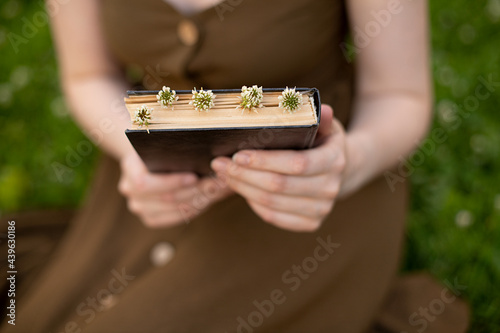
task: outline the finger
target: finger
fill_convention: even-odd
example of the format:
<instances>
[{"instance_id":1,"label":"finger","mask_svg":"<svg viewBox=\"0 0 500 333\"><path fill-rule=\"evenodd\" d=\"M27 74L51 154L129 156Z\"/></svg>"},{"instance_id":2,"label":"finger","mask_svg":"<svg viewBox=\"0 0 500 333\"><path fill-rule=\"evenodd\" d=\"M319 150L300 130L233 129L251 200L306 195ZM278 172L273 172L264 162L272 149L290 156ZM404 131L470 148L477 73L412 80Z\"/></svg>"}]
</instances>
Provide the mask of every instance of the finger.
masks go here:
<instances>
[{"instance_id":1,"label":"finger","mask_svg":"<svg viewBox=\"0 0 500 333\"><path fill-rule=\"evenodd\" d=\"M248 201L250 206L263 220L280 228L291 231L300 232L314 232L320 227L321 223L321 219L315 219L307 218L302 216L276 211L251 201Z\"/></svg>"},{"instance_id":2,"label":"finger","mask_svg":"<svg viewBox=\"0 0 500 333\"><path fill-rule=\"evenodd\" d=\"M198 182L196 186L179 190L174 193L173 201L177 206L181 216L186 223L192 218L198 215L212 204L224 198L233 193L230 187L221 179L214 177L205 177Z\"/></svg>"},{"instance_id":3,"label":"finger","mask_svg":"<svg viewBox=\"0 0 500 333\"><path fill-rule=\"evenodd\" d=\"M156 194L173 190L180 187L192 185L197 181L197 177L192 173L184 172L186 173L152 173L148 171L144 163L137 153L127 155L121 162L122 174L119 185L120 192L126 195L134 194Z\"/></svg>"},{"instance_id":4,"label":"finger","mask_svg":"<svg viewBox=\"0 0 500 333\"><path fill-rule=\"evenodd\" d=\"M188 186L191 186L197 182L197 178L194 174L190 173L155 174L147 172L141 174L136 173L136 174L123 177L120 182L119 187L122 194L129 195L154 195L167 193L174 190Z\"/></svg>"},{"instance_id":5,"label":"finger","mask_svg":"<svg viewBox=\"0 0 500 333\"><path fill-rule=\"evenodd\" d=\"M127 203L129 210L134 213L143 217L151 215L165 214L179 210L178 209L178 203L168 202L157 196L153 197L135 197L128 200Z\"/></svg>"},{"instance_id":6,"label":"finger","mask_svg":"<svg viewBox=\"0 0 500 333\"><path fill-rule=\"evenodd\" d=\"M148 193L163 193L176 190L187 186L191 186L197 182L197 178L194 174L186 173L158 174L158 175L149 173L145 178L144 183L144 191Z\"/></svg>"},{"instance_id":7,"label":"finger","mask_svg":"<svg viewBox=\"0 0 500 333\"><path fill-rule=\"evenodd\" d=\"M165 203L163 199L157 196L153 198L146 198L142 197L139 199L131 199L127 202L129 210L136 214L146 226L156 228L169 226L183 222L187 223L193 217L199 214L200 210L193 207L188 207L182 203Z\"/></svg>"},{"instance_id":8,"label":"finger","mask_svg":"<svg viewBox=\"0 0 500 333\"><path fill-rule=\"evenodd\" d=\"M150 215L140 218L144 225L150 228L163 228L176 225L183 223L188 223L191 217L186 216L182 214L178 211L165 214Z\"/></svg>"},{"instance_id":9,"label":"finger","mask_svg":"<svg viewBox=\"0 0 500 333\"><path fill-rule=\"evenodd\" d=\"M320 199L296 196L291 196L268 192L240 181L236 180L231 180L229 186L235 191L247 199L260 205L271 209L275 211L311 218L322 218L330 212L333 204L333 200Z\"/></svg>"},{"instance_id":10,"label":"finger","mask_svg":"<svg viewBox=\"0 0 500 333\"><path fill-rule=\"evenodd\" d=\"M204 177L195 184L196 185L186 187L164 195L164 199L169 199L177 203L184 202L216 201L224 197L231 192L231 191L224 179L215 177Z\"/></svg>"},{"instance_id":11,"label":"finger","mask_svg":"<svg viewBox=\"0 0 500 333\"><path fill-rule=\"evenodd\" d=\"M239 180L253 186L272 193L280 193L289 195L329 199L334 200L338 193L340 185L340 177L333 177L328 174L324 174L306 177L299 177L286 175L279 173L251 169L242 167L233 162L228 158L218 158L213 161L212 166L215 171L219 173L226 173L229 178Z\"/></svg>"},{"instance_id":12,"label":"finger","mask_svg":"<svg viewBox=\"0 0 500 333\"><path fill-rule=\"evenodd\" d=\"M318 147L302 151L286 150L246 150L236 153L233 157L234 162L244 167L258 170L269 171L288 175L309 176L329 172L338 157L342 155L344 147L330 137L324 144Z\"/></svg>"},{"instance_id":13,"label":"finger","mask_svg":"<svg viewBox=\"0 0 500 333\"><path fill-rule=\"evenodd\" d=\"M324 103L321 107L321 115L320 122L317 135L315 139L315 145L317 145L321 143L329 136L333 133L333 128L332 124L333 116L333 110L331 106Z\"/></svg>"}]
</instances>

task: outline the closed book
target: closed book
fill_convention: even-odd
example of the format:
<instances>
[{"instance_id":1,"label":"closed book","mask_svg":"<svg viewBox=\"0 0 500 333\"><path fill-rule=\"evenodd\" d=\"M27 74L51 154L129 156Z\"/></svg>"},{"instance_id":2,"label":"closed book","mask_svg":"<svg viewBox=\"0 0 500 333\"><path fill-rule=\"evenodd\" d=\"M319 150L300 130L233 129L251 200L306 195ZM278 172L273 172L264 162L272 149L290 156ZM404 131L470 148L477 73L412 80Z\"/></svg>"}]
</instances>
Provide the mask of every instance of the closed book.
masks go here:
<instances>
[{"instance_id":1,"label":"closed book","mask_svg":"<svg viewBox=\"0 0 500 333\"><path fill-rule=\"evenodd\" d=\"M215 96L214 107L207 111L198 111L190 104L192 91L177 91L178 100L168 107L162 107L156 97L159 91L127 91L128 96L125 100L132 120L138 108L146 106L151 112L151 119L146 127L135 124L125 132L130 142L151 172L194 172L199 175L207 175L211 173L210 162L217 156L230 156L243 149L306 149L312 146L317 132L320 119L320 98L318 90L314 88L295 88L303 96L301 108L294 112L287 112L280 108L278 98L284 89L264 88L262 107L253 109L243 109L239 107L241 100L241 90L229 89L211 90Z\"/></svg>"}]
</instances>

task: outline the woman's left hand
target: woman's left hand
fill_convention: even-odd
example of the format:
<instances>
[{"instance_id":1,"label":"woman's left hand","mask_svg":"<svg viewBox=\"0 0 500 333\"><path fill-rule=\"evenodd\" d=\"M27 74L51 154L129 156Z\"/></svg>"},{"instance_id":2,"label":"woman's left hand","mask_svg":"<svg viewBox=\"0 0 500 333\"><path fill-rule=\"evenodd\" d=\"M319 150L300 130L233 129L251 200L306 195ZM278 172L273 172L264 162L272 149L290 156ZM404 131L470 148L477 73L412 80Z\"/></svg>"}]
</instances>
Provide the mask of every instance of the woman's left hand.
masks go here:
<instances>
[{"instance_id":1,"label":"woman's left hand","mask_svg":"<svg viewBox=\"0 0 500 333\"><path fill-rule=\"evenodd\" d=\"M265 221L281 228L293 231L314 231L319 228L324 218L329 214L340 191L346 164L346 136L343 127L337 120L333 119L333 112L331 107L327 105L322 105L322 115L317 138L319 145L311 149L301 151L287 150L245 150L237 152L232 159L225 157L218 157L212 161L212 169L236 192L243 196L254 211Z\"/></svg>"}]
</instances>

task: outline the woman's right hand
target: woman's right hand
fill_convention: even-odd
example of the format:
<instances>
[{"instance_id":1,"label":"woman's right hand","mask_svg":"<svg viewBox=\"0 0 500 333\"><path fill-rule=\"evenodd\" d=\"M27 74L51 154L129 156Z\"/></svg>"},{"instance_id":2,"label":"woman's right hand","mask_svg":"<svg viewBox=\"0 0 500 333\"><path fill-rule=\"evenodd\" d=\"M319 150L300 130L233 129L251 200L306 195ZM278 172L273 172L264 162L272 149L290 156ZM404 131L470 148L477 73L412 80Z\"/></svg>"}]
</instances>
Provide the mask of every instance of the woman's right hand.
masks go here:
<instances>
[{"instance_id":1,"label":"woman's right hand","mask_svg":"<svg viewBox=\"0 0 500 333\"><path fill-rule=\"evenodd\" d=\"M133 152L123 158L120 163L122 172L118 187L119 191L126 197L129 210L137 215L146 226L156 228L173 226L185 222L198 215L212 204L230 194L231 190L226 185L221 183L215 178L198 178L195 174L186 172L180 173L172 173L156 174L149 172L137 153Z\"/></svg>"}]
</instances>

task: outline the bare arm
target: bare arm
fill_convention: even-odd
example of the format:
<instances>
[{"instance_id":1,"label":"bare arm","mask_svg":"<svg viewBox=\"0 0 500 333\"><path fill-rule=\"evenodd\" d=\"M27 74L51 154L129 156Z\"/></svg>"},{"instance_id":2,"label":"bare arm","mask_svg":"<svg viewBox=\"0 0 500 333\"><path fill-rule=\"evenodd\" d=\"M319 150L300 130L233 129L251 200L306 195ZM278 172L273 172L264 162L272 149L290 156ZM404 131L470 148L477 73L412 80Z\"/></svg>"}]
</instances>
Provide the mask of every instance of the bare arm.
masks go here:
<instances>
[{"instance_id":1,"label":"bare arm","mask_svg":"<svg viewBox=\"0 0 500 333\"><path fill-rule=\"evenodd\" d=\"M396 164L399 156L407 156L416 146L426 133L431 117L431 89L429 64L427 2L423 0L410 1L376 0L349 0L348 5L353 31L366 31L367 24L379 24L380 33L371 38L368 46L363 47L358 44L356 97L354 107L354 116L347 136L348 158L351 166L347 168L347 177L341 192L350 192L358 188L375 176ZM372 11L379 12L383 10L389 23L384 27L376 21Z\"/></svg>"},{"instance_id":2,"label":"bare arm","mask_svg":"<svg viewBox=\"0 0 500 333\"><path fill-rule=\"evenodd\" d=\"M62 86L74 117L84 130L94 141L98 145L116 158L119 159L131 152L132 148L124 136L124 130L129 124L127 117L127 111L121 102L127 86L117 66L112 59L103 40L100 26L98 4L97 0L73 0L61 5L53 3L60 10L50 19L59 62ZM56 2L55 0L46 0L50 2Z\"/></svg>"},{"instance_id":3,"label":"bare arm","mask_svg":"<svg viewBox=\"0 0 500 333\"><path fill-rule=\"evenodd\" d=\"M138 215L145 224L152 227L159 227L179 224L199 214L212 203L229 194L229 189L213 187L214 179L198 179L193 173L150 174L128 141L124 133L125 129L130 126L130 118L124 104L123 99L127 86L118 66L113 60L107 49L100 26L99 17L99 0L71 0L62 5L56 4L61 10L51 19L53 33L58 55L62 82L64 91L74 117L89 137L102 149L120 161L122 172L118 190L127 198L128 208ZM218 192L205 199L206 204L202 207L198 204L200 188L217 188Z\"/></svg>"},{"instance_id":4,"label":"bare arm","mask_svg":"<svg viewBox=\"0 0 500 333\"><path fill-rule=\"evenodd\" d=\"M389 12L391 21L373 36L367 46L358 44L359 52L357 59L357 81L354 114L350 128L345 132L341 124L331 117L332 108L323 104L320 134L329 138L316 148L300 152L292 151L240 151L232 159L222 158L215 159L212 166L217 172L225 175L232 189L246 198L249 204L264 220L281 228L298 231L314 231L319 227L337 199L355 191L384 171L396 164L400 156L407 156L423 137L427 130L431 114L430 103L431 98L428 57L427 18L427 5L425 0L403 0L395 10L398 0L348 0L348 9L353 28L364 30L372 22L377 23L371 11L387 10L389 3L394 13Z\"/></svg>"}]
</instances>

